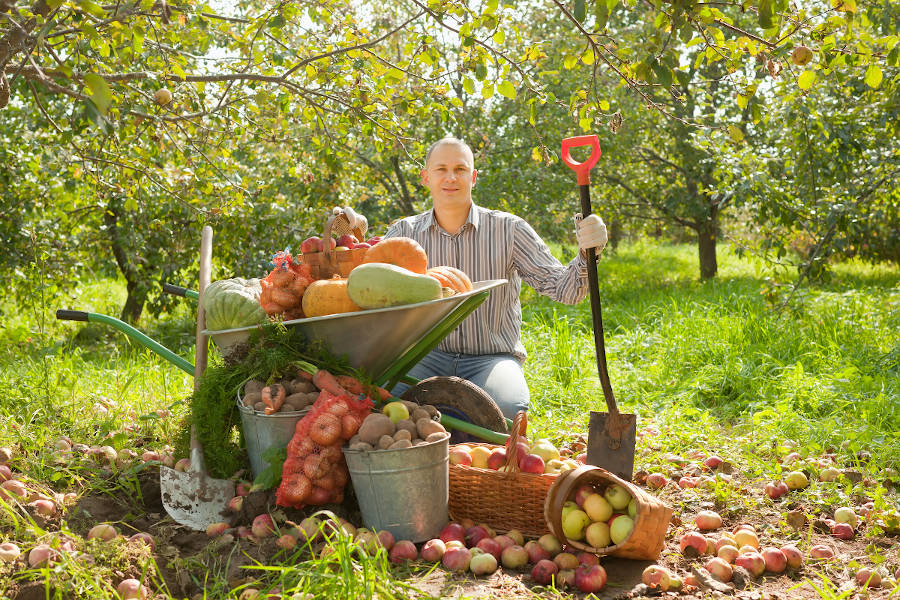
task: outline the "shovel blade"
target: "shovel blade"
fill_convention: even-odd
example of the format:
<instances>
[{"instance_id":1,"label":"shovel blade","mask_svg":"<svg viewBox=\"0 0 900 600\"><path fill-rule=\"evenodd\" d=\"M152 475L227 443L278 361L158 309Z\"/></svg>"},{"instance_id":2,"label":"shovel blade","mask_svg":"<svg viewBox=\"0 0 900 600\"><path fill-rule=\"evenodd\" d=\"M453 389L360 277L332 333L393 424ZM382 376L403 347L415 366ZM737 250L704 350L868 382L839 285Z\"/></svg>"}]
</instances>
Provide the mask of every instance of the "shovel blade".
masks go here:
<instances>
[{"instance_id":1,"label":"shovel blade","mask_svg":"<svg viewBox=\"0 0 900 600\"><path fill-rule=\"evenodd\" d=\"M591 411L590 415L587 448L587 463L593 465L601 467L627 481L631 481L633 473L636 437L636 415L620 413L604 413Z\"/></svg>"},{"instance_id":2,"label":"shovel blade","mask_svg":"<svg viewBox=\"0 0 900 600\"><path fill-rule=\"evenodd\" d=\"M168 467L160 467L160 480L162 501L166 512L178 523L195 530L205 531L210 524L229 520L228 503L234 497L235 489L232 480L214 479L202 472L190 471L180 472Z\"/></svg>"}]
</instances>

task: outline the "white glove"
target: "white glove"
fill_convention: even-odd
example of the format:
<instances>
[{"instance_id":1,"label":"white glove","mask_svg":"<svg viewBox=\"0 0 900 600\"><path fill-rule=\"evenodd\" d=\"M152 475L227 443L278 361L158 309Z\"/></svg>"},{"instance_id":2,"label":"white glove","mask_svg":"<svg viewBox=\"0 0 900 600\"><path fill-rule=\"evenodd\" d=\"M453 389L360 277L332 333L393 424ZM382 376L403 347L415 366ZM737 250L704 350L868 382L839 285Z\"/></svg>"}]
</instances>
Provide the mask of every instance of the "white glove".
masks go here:
<instances>
[{"instance_id":1,"label":"white glove","mask_svg":"<svg viewBox=\"0 0 900 600\"><path fill-rule=\"evenodd\" d=\"M606 226L602 219L594 213L585 218L582 217L581 213L577 213L574 218L576 226L576 236L580 250L586 251L590 248L596 248L598 255L604 248L608 240L608 235Z\"/></svg>"},{"instance_id":2,"label":"white glove","mask_svg":"<svg viewBox=\"0 0 900 600\"><path fill-rule=\"evenodd\" d=\"M348 223L348 231L340 233L348 233L358 228L364 236L368 229L368 225L366 217L355 212L351 207L347 206L348 207L335 207L332 212L336 215L343 213Z\"/></svg>"}]
</instances>

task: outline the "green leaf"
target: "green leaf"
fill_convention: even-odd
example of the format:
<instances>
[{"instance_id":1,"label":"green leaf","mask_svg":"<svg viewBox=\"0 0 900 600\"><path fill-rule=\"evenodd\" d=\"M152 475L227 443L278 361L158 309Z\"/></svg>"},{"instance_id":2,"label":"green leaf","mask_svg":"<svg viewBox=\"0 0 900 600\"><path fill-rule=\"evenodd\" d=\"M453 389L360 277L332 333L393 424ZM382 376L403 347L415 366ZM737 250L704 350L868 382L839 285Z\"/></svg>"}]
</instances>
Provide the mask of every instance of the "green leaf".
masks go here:
<instances>
[{"instance_id":1,"label":"green leaf","mask_svg":"<svg viewBox=\"0 0 900 600\"><path fill-rule=\"evenodd\" d=\"M865 82L870 88L877 89L880 85L882 81L883 75L881 68L876 64L871 64L867 69L865 76Z\"/></svg>"},{"instance_id":2,"label":"green leaf","mask_svg":"<svg viewBox=\"0 0 900 600\"><path fill-rule=\"evenodd\" d=\"M282 15L278 14L273 18L269 20L267 24L269 28L283 28L286 23L286 21Z\"/></svg>"},{"instance_id":3,"label":"green leaf","mask_svg":"<svg viewBox=\"0 0 900 600\"><path fill-rule=\"evenodd\" d=\"M658 82L665 88L671 87L672 82L672 72L664 65L659 64L659 63L655 61L651 63L651 65L653 71L656 75Z\"/></svg>"},{"instance_id":4,"label":"green leaf","mask_svg":"<svg viewBox=\"0 0 900 600\"><path fill-rule=\"evenodd\" d=\"M488 99L492 97L494 93L494 85L490 83L487 83L482 86L481 94L483 98Z\"/></svg>"},{"instance_id":5,"label":"green leaf","mask_svg":"<svg viewBox=\"0 0 900 600\"><path fill-rule=\"evenodd\" d=\"M96 17L102 19L106 17L106 11L99 5L89 0L79 0L78 3L79 8L91 15Z\"/></svg>"},{"instance_id":6,"label":"green leaf","mask_svg":"<svg viewBox=\"0 0 900 600\"><path fill-rule=\"evenodd\" d=\"M596 29L605 29L610 15L611 10L608 5L604 0L597 0L595 4L594 14L596 22Z\"/></svg>"},{"instance_id":7,"label":"green leaf","mask_svg":"<svg viewBox=\"0 0 900 600\"><path fill-rule=\"evenodd\" d=\"M773 15L772 4L772 0L760 0L758 10L758 22L761 28L766 29L771 28L773 24L772 19Z\"/></svg>"},{"instance_id":8,"label":"green leaf","mask_svg":"<svg viewBox=\"0 0 900 600\"><path fill-rule=\"evenodd\" d=\"M262 490L271 489L280 484L283 464L287 456L286 448L280 448L274 445L262 453L261 457L268 465L261 471L254 480L253 487L257 490Z\"/></svg>"},{"instance_id":9,"label":"green leaf","mask_svg":"<svg viewBox=\"0 0 900 600\"><path fill-rule=\"evenodd\" d=\"M469 78L467 77L463 79L463 89L469 94L474 94L475 90L474 82Z\"/></svg>"},{"instance_id":10,"label":"green leaf","mask_svg":"<svg viewBox=\"0 0 900 600\"><path fill-rule=\"evenodd\" d=\"M493 38L494 43L500 45L504 43L505 39L505 32L498 29L493 35L492 40Z\"/></svg>"},{"instance_id":11,"label":"green leaf","mask_svg":"<svg viewBox=\"0 0 900 600\"><path fill-rule=\"evenodd\" d=\"M801 90L807 90L812 86L816 79L816 72L813 70L807 70L802 73L798 78L798 85Z\"/></svg>"},{"instance_id":12,"label":"green leaf","mask_svg":"<svg viewBox=\"0 0 900 600\"><path fill-rule=\"evenodd\" d=\"M498 86L497 90L500 94L510 99L515 99L517 92L515 87L509 80L505 80Z\"/></svg>"},{"instance_id":13,"label":"green leaf","mask_svg":"<svg viewBox=\"0 0 900 600\"><path fill-rule=\"evenodd\" d=\"M728 124L728 131L731 138L735 143L739 143L744 139L744 135L740 128L733 124Z\"/></svg>"},{"instance_id":14,"label":"green leaf","mask_svg":"<svg viewBox=\"0 0 900 600\"><path fill-rule=\"evenodd\" d=\"M578 61L578 57L573 54L567 54L564 59L564 67L567 69L572 69L576 65Z\"/></svg>"},{"instance_id":15,"label":"green leaf","mask_svg":"<svg viewBox=\"0 0 900 600\"><path fill-rule=\"evenodd\" d=\"M487 75L487 70L486 66L482 63L478 63L475 67L475 71L476 77L479 81L483 81Z\"/></svg>"},{"instance_id":16,"label":"green leaf","mask_svg":"<svg viewBox=\"0 0 900 600\"><path fill-rule=\"evenodd\" d=\"M574 5L573 14L578 22L584 22L586 15L586 4L585 0L575 0Z\"/></svg>"},{"instance_id":17,"label":"green leaf","mask_svg":"<svg viewBox=\"0 0 900 600\"><path fill-rule=\"evenodd\" d=\"M107 112L112 100L111 91L106 81L97 74L89 73L84 75L84 80L90 92L91 99L101 114L105 115Z\"/></svg>"}]
</instances>

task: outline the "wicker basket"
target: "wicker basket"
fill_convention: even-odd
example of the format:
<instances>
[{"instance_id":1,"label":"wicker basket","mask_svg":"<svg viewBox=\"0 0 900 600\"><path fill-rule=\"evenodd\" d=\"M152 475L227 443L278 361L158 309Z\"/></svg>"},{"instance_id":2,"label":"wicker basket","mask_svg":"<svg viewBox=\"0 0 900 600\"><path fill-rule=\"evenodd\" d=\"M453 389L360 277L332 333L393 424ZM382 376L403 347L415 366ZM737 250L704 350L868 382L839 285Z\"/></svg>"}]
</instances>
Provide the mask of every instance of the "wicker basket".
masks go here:
<instances>
[{"instance_id":1,"label":"wicker basket","mask_svg":"<svg viewBox=\"0 0 900 600\"><path fill-rule=\"evenodd\" d=\"M451 518L457 521L467 518L477 523L484 523L500 532L515 529L528 536L539 536L549 531L544 516L544 504L549 489L557 478L557 474L534 474L521 472L518 467L517 440L526 436L527 420L524 411L516 415L508 445L507 470L502 471L451 464L449 468L449 513ZM492 450L503 446L488 444L466 444L471 447L482 446Z\"/></svg>"},{"instance_id":2,"label":"wicker basket","mask_svg":"<svg viewBox=\"0 0 900 600\"><path fill-rule=\"evenodd\" d=\"M322 252L302 254L301 263L310 265L312 276L316 279L329 279L336 275L346 279L352 269L361 264L368 248L351 249L342 251L336 251L327 246ZM359 229L353 229L349 227L347 219L342 212L337 212L329 217L325 224L322 240L331 239L333 232L340 233L351 233L361 241L366 233Z\"/></svg>"},{"instance_id":3,"label":"wicker basket","mask_svg":"<svg viewBox=\"0 0 900 600\"><path fill-rule=\"evenodd\" d=\"M651 560L657 559L665 544L665 536L672 514L672 508L634 484L630 483L599 467L587 465L562 473L547 494L545 505L545 517L551 532L563 543L572 547L599 555L610 555L623 558ZM561 513L563 505L566 501L573 498L577 489L584 484L594 485L601 493L608 486L615 483L624 486L636 501L636 510L633 529L629 536L619 544L597 549L581 541L568 540L563 533L561 522Z\"/></svg>"}]
</instances>

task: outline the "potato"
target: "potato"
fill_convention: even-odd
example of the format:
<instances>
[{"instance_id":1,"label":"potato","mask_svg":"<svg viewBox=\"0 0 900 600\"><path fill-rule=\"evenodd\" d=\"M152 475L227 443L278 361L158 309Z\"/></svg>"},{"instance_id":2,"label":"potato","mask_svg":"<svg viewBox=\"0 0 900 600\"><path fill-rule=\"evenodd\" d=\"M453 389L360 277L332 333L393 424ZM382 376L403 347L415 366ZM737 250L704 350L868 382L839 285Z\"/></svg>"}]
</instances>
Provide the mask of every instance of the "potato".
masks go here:
<instances>
[{"instance_id":1,"label":"potato","mask_svg":"<svg viewBox=\"0 0 900 600\"><path fill-rule=\"evenodd\" d=\"M390 449L399 449L408 448L412 447L411 440L402 439L396 441L387 448Z\"/></svg>"},{"instance_id":2,"label":"potato","mask_svg":"<svg viewBox=\"0 0 900 600\"><path fill-rule=\"evenodd\" d=\"M412 420L407 419L397 422L396 427L396 432L402 429L409 431L412 438L416 437L417 433L415 424Z\"/></svg>"},{"instance_id":3,"label":"potato","mask_svg":"<svg viewBox=\"0 0 900 600\"><path fill-rule=\"evenodd\" d=\"M348 445L352 446L352 445L357 443L361 441L359 438L358 434L357 434L353 436L348 440Z\"/></svg>"},{"instance_id":4,"label":"potato","mask_svg":"<svg viewBox=\"0 0 900 600\"><path fill-rule=\"evenodd\" d=\"M291 404L286 402L284 402L281 407L280 407L278 412L288 413L289 412L294 412L298 409Z\"/></svg>"},{"instance_id":5,"label":"potato","mask_svg":"<svg viewBox=\"0 0 900 600\"><path fill-rule=\"evenodd\" d=\"M291 381L291 388L294 393L305 393L314 392L316 389L312 382L308 380L301 378L296 378Z\"/></svg>"},{"instance_id":6,"label":"potato","mask_svg":"<svg viewBox=\"0 0 900 600\"><path fill-rule=\"evenodd\" d=\"M261 401L254 403L254 410L259 411L264 411L266 407L266 405Z\"/></svg>"},{"instance_id":7,"label":"potato","mask_svg":"<svg viewBox=\"0 0 900 600\"><path fill-rule=\"evenodd\" d=\"M413 446L420 446L429 443L422 439L417 439L413 441Z\"/></svg>"},{"instance_id":8,"label":"potato","mask_svg":"<svg viewBox=\"0 0 900 600\"><path fill-rule=\"evenodd\" d=\"M297 410L304 408L310 405L308 397L306 393L300 392L302 393L295 393L291 394L285 398L285 403L289 403L293 405Z\"/></svg>"},{"instance_id":9,"label":"potato","mask_svg":"<svg viewBox=\"0 0 900 600\"><path fill-rule=\"evenodd\" d=\"M395 431L395 426L392 420L382 413L373 413L365 418L358 431L358 434L361 441L374 445L378 445L379 439L383 436L392 436Z\"/></svg>"},{"instance_id":10,"label":"potato","mask_svg":"<svg viewBox=\"0 0 900 600\"><path fill-rule=\"evenodd\" d=\"M437 432L437 431L428 435L425 439L426 442L430 443L438 441L445 439L448 435L446 431L442 432Z\"/></svg>"},{"instance_id":11,"label":"potato","mask_svg":"<svg viewBox=\"0 0 900 600\"><path fill-rule=\"evenodd\" d=\"M393 438L395 441L406 440L411 440L412 436L409 430L405 429L399 429L394 433Z\"/></svg>"},{"instance_id":12,"label":"potato","mask_svg":"<svg viewBox=\"0 0 900 600\"><path fill-rule=\"evenodd\" d=\"M244 394L247 395L254 393L260 393L263 388L265 387L265 383L259 380L251 379L244 384Z\"/></svg>"},{"instance_id":13,"label":"potato","mask_svg":"<svg viewBox=\"0 0 900 600\"><path fill-rule=\"evenodd\" d=\"M375 448L370 444L360 441L350 445L350 450L365 451L371 451Z\"/></svg>"},{"instance_id":14,"label":"potato","mask_svg":"<svg viewBox=\"0 0 900 600\"><path fill-rule=\"evenodd\" d=\"M436 407L432 405L424 405L423 407L429 414L433 419L440 419L440 413Z\"/></svg>"},{"instance_id":15,"label":"potato","mask_svg":"<svg viewBox=\"0 0 900 600\"><path fill-rule=\"evenodd\" d=\"M394 442L393 436L388 435L382 435L378 441L377 445L379 449L386 449L390 447Z\"/></svg>"},{"instance_id":16,"label":"potato","mask_svg":"<svg viewBox=\"0 0 900 600\"><path fill-rule=\"evenodd\" d=\"M261 402L261 392L252 392L244 395L242 400L245 407L253 407L257 402Z\"/></svg>"},{"instance_id":17,"label":"potato","mask_svg":"<svg viewBox=\"0 0 900 600\"><path fill-rule=\"evenodd\" d=\"M431 434L437 432L447 433L443 426L427 417L423 417L416 421L417 432L419 437L425 439Z\"/></svg>"},{"instance_id":18,"label":"potato","mask_svg":"<svg viewBox=\"0 0 900 600\"><path fill-rule=\"evenodd\" d=\"M411 414L420 406L415 402L407 400L400 400L400 401L407 409L410 414Z\"/></svg>"},{"instance_id":19,"label":"potato","mask_svg":"<svg viewBox=\"0 0 900 600\"><path fill-rule=\"evenodd\" d=\"M410 420L417 424L420 419L425 418L431 419L431 415L423 408L419 407L410 413Z\"/></svg>"}]
</instances>

